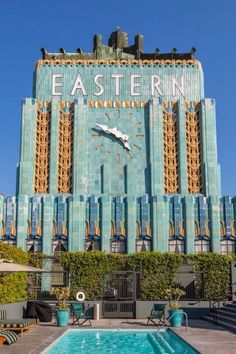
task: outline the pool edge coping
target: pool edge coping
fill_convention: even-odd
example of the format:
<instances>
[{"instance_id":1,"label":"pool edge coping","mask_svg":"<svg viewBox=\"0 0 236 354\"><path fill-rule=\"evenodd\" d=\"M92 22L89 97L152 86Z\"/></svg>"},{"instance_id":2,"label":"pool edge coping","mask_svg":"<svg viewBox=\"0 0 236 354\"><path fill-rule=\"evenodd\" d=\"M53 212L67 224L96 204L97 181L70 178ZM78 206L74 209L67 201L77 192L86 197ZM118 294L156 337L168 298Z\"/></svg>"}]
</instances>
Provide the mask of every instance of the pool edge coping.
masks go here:
<instances>
[{"instance_id":1,"label":"pool edge coping","mask_svg":"<svg viewBox=\"0 0 236 354\"><path fill-rule=\"evenodd\" d=\"M196 351L196 354L201 354L201 352L191 344L179 334L177 333L172 329L168 327L167 328L163 328L158 331L156 328L150 329L139 329L131 328L127 329L123 328L88 328L69 328L51 343L45 348L43 350L40 354L47 354L47 351L54 345L64 336L69 332L77 331L81 332L90 331L94 332L97 331L121 332L149 332L154 333L166 331L170 331L183 342L187 343L187 345L191 348Z\"/></svg>"}]
</instances>

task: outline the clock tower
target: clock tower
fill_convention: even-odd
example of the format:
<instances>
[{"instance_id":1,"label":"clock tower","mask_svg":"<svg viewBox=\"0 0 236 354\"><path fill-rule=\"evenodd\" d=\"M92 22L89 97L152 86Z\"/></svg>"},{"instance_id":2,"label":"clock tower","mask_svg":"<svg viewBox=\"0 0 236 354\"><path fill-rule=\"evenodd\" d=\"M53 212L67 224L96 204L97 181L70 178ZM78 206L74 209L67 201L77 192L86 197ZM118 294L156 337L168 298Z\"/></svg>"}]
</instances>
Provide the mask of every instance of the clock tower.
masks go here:
<instances>
[{"instance_id":1,"label":"clock tower","mask_svg":"<svg viewBox=\"0 0 236 354\"><path fill-rule=\"evenodd\" d=\"M135 36L133 45L129 45L127 34L118 29L110 35L107 46L103 43L101 35L94 35L92 53L85 53L79 48L75 53L67 53L63 47L56 53L50 53L43 47L41 59L37 61L34 74L33 97L24 99L22 107L21 149L17 177L17 197L1 198L1 208L4 221L2 233L4 242L10 242L35 253L39 251L50 255L56 252L98 249L109 252L136 252L153 250L176 252L205 252L212 251L228 253L235 248L234 238L235 198L220 197L220 168L217 160L215 102L210 98L205 98L202 65L196 58L194 47L187 53L182 53L173 48L169 53L162 53L157 49L151 53L144 52L142 35Z\"/></svg>"}]
</instances>

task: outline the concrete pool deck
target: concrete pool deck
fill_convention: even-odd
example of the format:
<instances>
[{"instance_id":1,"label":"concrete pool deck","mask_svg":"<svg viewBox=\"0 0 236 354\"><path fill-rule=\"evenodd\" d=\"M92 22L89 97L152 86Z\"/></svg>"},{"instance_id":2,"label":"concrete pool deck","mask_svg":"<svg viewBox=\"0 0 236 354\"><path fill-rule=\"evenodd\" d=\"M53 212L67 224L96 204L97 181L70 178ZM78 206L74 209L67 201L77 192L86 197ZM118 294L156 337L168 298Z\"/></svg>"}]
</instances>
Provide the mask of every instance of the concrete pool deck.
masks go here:
<instances>
[{"instance_id":1,"label":"concrete pool deck","mask_svg":"<svg viewBox=\"0 0 236 354\"><path fill-rule=\"evenodd\" d=\"M216 326L202 320L190 320L189 323L188 333L186 333L185 327L177 328L173 330L194 347L202 354L236 354L236 335L218 326ZM26 333L15 343L9 346L7 345L0 347L0 353L13 354L39 354L64 332L68 329L72 328L77 329L79 326L57 327L55 323L40 323L37 327ZM147 320L125 319L102 319L98 321L92 321L92 326L83 326L84 329L97 328L105 328L109 329L113 328L132 329L157 329L158 327L151 325L146 325Z\"/></svg>"}]
</instances>

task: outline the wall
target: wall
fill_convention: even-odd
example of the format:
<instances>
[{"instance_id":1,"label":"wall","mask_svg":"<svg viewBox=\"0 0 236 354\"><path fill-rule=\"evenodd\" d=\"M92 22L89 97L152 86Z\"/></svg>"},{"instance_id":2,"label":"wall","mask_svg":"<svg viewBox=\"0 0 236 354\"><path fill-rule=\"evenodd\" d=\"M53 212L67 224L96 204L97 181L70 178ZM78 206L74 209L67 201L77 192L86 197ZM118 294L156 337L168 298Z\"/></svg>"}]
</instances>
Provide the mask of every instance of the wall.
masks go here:
<instances>
[{"instance_id":1,"label":"wall","mask_svg":"<svg viewBox=\"0 0 236 354\"><path fill-rule=\"evenodd\" d=\"M26 308L27 302L28 301L23 301L21 302L8 304L0 305L0 310L6 310L7 312L7 318L11 319L19 319L23 318L23 308Z\"/></svg>"},{"instance_id":2,"label":"wall","mask_svg":"<svg viewBox=\"0 0 236 354\"><path fill-rule=\"evenodd\" d=\"M210 303L207 301L196 302L196 300L194 305L190 305L190 303L194 303L195 302L186 301L182 301L180 302L181 304L183 309L187 314L189 319L199 319L208 314L210 309ZM166 309L166 318L168 315L168 305L166 301L137 301L136 304L136 318L139 319L145 319L150 313L154 303L158 303L162 304L165 303L167 304Z\"/></svg>"}]
</instances>

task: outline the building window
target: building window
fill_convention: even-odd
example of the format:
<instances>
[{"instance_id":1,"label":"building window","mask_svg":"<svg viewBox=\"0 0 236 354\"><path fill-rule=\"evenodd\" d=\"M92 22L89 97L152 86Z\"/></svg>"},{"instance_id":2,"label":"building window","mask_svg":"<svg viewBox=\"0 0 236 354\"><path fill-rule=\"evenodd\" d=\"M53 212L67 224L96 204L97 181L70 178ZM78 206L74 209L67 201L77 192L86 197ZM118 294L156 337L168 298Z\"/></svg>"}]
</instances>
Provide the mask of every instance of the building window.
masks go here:
<instances>
[{"instance_id":1,"label":"building window","mask_svg":"<svg viewBox=\"0 0 236 354\"><path fill-rule=\"evenodd\" d=\"M86 241L85 244L85 250L87 251L100 250L100 241L98 240L88 240L90 241Z\"/></svg>"},{"instance_id":2,"label":"building window","mask_svg":"<svg viewBox=\"0 0 236 354\"><path fill-rule=\"evenodd\" d=\"M236 244L235 240L229 239L224 239L222 240L221 241L221 254L226 255L234 254L236 251Z\"/></svg>"},{"instance_id":3,"label":"building window","mask_svg":"<svg viewBox=\"0 0 236 354\"><path fill-rule=\"evenodd\" d=\"M151 241L146 239L141 239L136 241L136 252L141 252L150 251L151 249Z\"/></svg>"},{"instance_id":4,"label":"building window","mask_svg":"<svg viewBox=\"0 0 236 354\"><path fill-rule=\"evenodd\" d=\"M41 240L29 240L31 241L27 241L27 251L31 253L38 253L42 252L42 244Z\"/></svg>"},{"instance_id":5,"label":"building window","mask_svg":"<svg viewBox=\"0 0 236 354\"><path fill-rule=\"evenodd\" d=\"M172 239L170 240L169 241L169 252L174 253L184 253L184 248L185 244L184 240L180 239Z\"/></svg>"},{"instance_id":6,"label":"building window","mask_svg":"<svg viewBox=\"0 0 236 354\"><path fill-rule=\"evenodd\" d=\"M53 254L55 254L67 251L67 241L65 241L60 239L58 240L54 240L53 243Z\"/></svg>"},{"instance_id":7,"label":"building window","mask_svg":"<svg viewBox=\"0 0 236 354\"><path fill-rule=\"evenodd\" d=\"M210 252L210 242L209 240L198 238L200 239L195 239L195 253L205 253Z\"/></svg>"},{"instance_id":8,"label":"building window","mask_svg":"<svg viewBox=\"0 0 236 354\"><path fill-rule=\"evenodd\" d=\"M112 240L111 243L111 252L114 253L125 253L126 251L126 240Z\"/></svg>"},{"instance_id":9,"label":"building window","mask_svg":"<svg viewBox=\"0 0 236 354\"><path fill-rule=\"evenodd\" d=\"M12 245L16 245L16 239L14 239L2 237L1 242L5 244Z\"/></svg>"}]
</instances>

